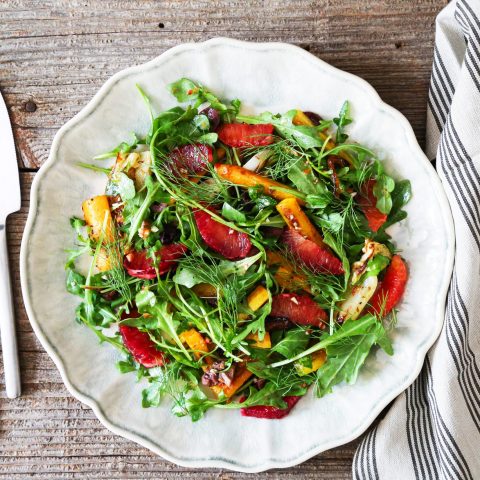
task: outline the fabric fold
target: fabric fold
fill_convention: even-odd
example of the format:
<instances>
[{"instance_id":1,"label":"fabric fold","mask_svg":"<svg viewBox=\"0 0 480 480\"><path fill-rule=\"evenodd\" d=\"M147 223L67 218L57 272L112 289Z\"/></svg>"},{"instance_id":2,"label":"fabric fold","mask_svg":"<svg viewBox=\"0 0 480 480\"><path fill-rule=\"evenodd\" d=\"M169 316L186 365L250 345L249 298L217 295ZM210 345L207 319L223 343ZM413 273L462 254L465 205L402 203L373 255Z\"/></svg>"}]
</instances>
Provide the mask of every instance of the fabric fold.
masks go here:
<instances>
[{"instance_id":1,"label":"fabric fold","mask_svg":"<svg viewBox=\"0 0 480 480\"><path fill-rule=\"evenodd\" d=\"M450 204L454 220L456 241L455 264L446 305L445 322L440 337L428 353L422 371L414 383L396 399L383 420L368 432L358 447L353 463L353 478L357 480L434 479L448 480L480 478L480 315L480 17L480 0L458 0L450 3L439 13L436 22L435 45L427 113L427 138L426 153L431 160L436 159L436 165Z\"/></svg>"}]
</instances>

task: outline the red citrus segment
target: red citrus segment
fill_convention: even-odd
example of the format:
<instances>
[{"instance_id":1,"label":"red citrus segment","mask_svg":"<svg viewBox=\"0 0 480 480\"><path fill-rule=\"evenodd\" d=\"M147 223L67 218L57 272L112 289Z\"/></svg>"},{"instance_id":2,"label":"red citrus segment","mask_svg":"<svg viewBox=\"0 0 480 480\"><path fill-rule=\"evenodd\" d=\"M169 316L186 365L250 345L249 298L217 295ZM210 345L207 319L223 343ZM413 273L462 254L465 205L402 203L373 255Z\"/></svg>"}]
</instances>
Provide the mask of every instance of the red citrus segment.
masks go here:
<instances>
[{"instance_id":1,"label":"red citrus segment","mask_svg":"<svg viewBox=\"0 0 480 480\"><path fill-rule=\"evenodd\" d=\"M363 186L362 190L358 196L357 203L364 214L367 220L369 227L372 231L377 232L387 219L387 215L382 213L377 209L376 204L377 200L373 192L376 181L370 178Z\"/></svg>"},{"instance_id":2,"label":"red citrus segment","mask_svg":"<svg viewBox=\"0 0 480 480\"><path fill-rule=\"evenodd\" d=\"M155 345L147 333L141 331L135 327L124 325L120 325L119 330L122 337L123 343L132 355L135 361L147 368L150 368L164 365L166 361L164 353L156 349ZM131 318L138 318L140 315L137 310L133 310L128 314L124 312L122 315L122 319Z\"/></svg>"},{"instance_id":3,"label":"red citrus segment","mask_svg":"<svg viewBox=\"0 0 480 480\"><path fill-rule=\"evenodd\" d=\"M147 256L147 252L145 250L141 251L133 251L126 255L124 259L124 266L128 273L130 275L137 278L146 279L151 279L156 278L157 275L153 261L150 257ZM164 274L176 267L177 260L187 252L187 247L182 244L171 244L165 245L155 254L159 257L158 270L159 275Z\"/></svg>"},{"instance_id":4,"label":"red citrus segment","mask_svg":"<svg viewBox=\"0 0 480 480\"><path fill-rule=\"evenodd\" d=\"M270 315L272 317L287 318L289 321L299 325L309 325L324 328L327 320L327 313L314 301L309 296L292 293L285 293L272 296L272 305Z\"/></svg>"},{"instance_id":5,"label":"red citrus segment","mask_svg":"<svg viewBox=\"0 0 480 480\"><path fill-rule=\"evenodd\" d=\"M281 237L293 255L309 269L318 273L329 273L335 275L340 275L344 273L342 262L333 254L329 251L321 247L316 243L304 237L295 230L290 229L285 231Z\"/></svg>"},{"instance_id":6,"label":"red citrus segment","mask_svg":"<svg viewBox=\"0 0 480 480\"><path fill-rule=\"evenodd\" d=\"M237 147L265 146L273 143L273 135L274 127L270 124L262 124L252 125L239 123L237 124L223 124L218 131L219 138L222 143L231 147Z\"/></svg>"},{"instance_id":7,"label":"red citrus segment","mask_svg":"<svg viewBox=\"0 0 480 480\"><path fill-rule=\"evenodd\" d=\"M408 273L406 264L399 255L394 255L390 263L385 272L385 276L379 285L375 293L370 300L370 306L367 311L369 313L374 313L381 314L384 316L391 312L403 296L408 278Z\"/></svg>"},{"instance_id":8,"label":"red citrus segment","mask_svg":"<svg viewBox=\"0 0 480 480\"><path fill-rule=\"evenodd\" d=\"M203 144L188 144L172 150L169 155L169 159L173 166L174 170L182 175L187 175L191 174L198 175L204 174L207 170L207 165L213 161L213 151L211 147Z\"/></svg>"},{"instance_id":9,"label":"red citrus segment","mask_svg":"<svg viewBox=\"0 0 480 480\"><path fill-rule=\"evenodd\" d=\"M195 221L200 234L206 245L216 252L231 260L245 258L251 249L251 242L247 234L233 229L217 221L208 213L202 210L196 210L194 214Z\"/></svg>"},{"instance_id":10,"label":"red citrus segment","mask_svg":"<svg viewBox=\"0 0 480 480\"><path fill-rule=\"evenodd\" d=\"M292 409L300 399L300 396L287 396L282 399L287 403L287 407L282 409L277 407L269 406L253 406L241 408L241 415L243 416L259 418L268 419L279 419L283 418L289 414Z\"/></svg>"}]
</instances>

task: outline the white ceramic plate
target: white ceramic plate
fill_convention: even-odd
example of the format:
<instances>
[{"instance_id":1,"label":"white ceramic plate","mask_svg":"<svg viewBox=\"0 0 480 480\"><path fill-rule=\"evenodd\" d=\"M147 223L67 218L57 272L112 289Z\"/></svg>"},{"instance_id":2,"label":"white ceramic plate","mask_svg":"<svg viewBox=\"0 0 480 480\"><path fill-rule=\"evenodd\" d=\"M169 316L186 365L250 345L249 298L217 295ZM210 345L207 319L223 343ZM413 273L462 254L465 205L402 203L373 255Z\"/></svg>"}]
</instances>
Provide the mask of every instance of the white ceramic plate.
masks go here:
<instances>
[{"instance_id":1,"label":"white ceramic plate","mask_svg":"<svg viewBox=\"0 0 480 480\"><path fill-rule=\"evenodd\" d=\"M400 113L382 102L371 86L357 77L334 68L301 49L290 45L274 43L255 44L220 38L197 44L186 44L171 49L149 63L122 71L110 79L87 106L57 133L47 162L36 176L32 188L30 212L22 244L21 272L24 300L33 329L59 369L67 387L73 395L92 408L99 419L110 430L145 446L169 460L189 467L221 467L248 472L295 465L325 450L350 441L365 431L382 409L414 380L420 370L425 354L436 338L442 326L445 297L453 261L453 227L449 207L436 173L418 146L409 123ZM121 375L115 368L116 352L108 345L100 345L92 332L74 321L75 298L66 293L64 285L64 249L69 248L74 239L68 220L71 215L81 215L81 200L104 190L104 176L76 167L78 161L90 162L95 154L106 151L128 137L131 131L146 133L148 126L148 115L135 87L136 82L149 94L157 111L172 107L176 101L164 87L181 76L190 77L206 85L223 98L241 98L246 112L285 111L295 107L318 112L327 118L333 118L346 98L351 102L354 122L349 128L350 136L378 152L393 175L411 180L414 196L408 207L408 219L395 227L395 240L409 264L410 280L400 309L398 327L394 335L395 356L389 357L379 350L369 359L356 385L336 387L333 394L319 400L310 395L301 401L289 416L279 422L241 417L239 412L212 410L198 423L171 415L168 403L156 409L142 409L140 403L142 384L136 384L134 374Z\"/></svg>"}]
</instances>

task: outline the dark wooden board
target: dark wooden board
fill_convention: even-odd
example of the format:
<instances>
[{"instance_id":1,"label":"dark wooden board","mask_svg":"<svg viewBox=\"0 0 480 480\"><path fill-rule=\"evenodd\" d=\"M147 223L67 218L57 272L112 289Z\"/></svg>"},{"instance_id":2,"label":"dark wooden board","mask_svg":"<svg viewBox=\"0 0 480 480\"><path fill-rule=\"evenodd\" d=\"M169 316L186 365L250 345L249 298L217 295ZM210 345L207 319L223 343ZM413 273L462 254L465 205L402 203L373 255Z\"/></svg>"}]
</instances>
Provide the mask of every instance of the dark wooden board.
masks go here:
<instances>
[{"instance_id":1,"label":"dark wooden board","mask_svg":"<svg viewBox=\"0 0 480 480\"><path fill-rule=\"evenodd\" d=\"M126 67L145 62L176 44L223 36L255 41L282 41L299 45L334 65L358 75L370 82L384 100L403 112L411 122L420 144L424 144L426 103L433 48L434 19L446 0L331 0L197 1L44 0L3 0L0 4L0 87L10 111L18 153L23 195L22 210L10 217L7 225L24 393L19 399L7 400L3 391L3 363L0 369L0 478L85 478L244 479L251 476L226 471L183 469L163 460L142 447L116 436L102 427L91 411L67 392L54 365L32 332L22 303L18 264L21 239L28 211L30 186L36 170L45 162L55 131L81 109L110 75ZM351 479L351 464L357 441L324 453L294 468L258 474L258 478L281 479Z\"/></svg>"}]
</instances>

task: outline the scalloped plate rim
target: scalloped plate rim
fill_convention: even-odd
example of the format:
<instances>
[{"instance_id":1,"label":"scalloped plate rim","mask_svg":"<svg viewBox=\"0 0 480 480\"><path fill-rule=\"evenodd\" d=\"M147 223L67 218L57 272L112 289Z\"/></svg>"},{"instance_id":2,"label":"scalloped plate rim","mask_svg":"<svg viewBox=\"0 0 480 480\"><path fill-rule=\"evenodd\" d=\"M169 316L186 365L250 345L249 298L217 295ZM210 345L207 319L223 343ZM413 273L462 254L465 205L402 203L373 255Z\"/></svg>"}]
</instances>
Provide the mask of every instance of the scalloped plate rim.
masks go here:
<instances>
[{"instance_id":1,"label":"scalloped plate rim","mask_svg":"<svg viewBox=\"0 0 480 480\"><path fill-rule=\"evenodd\" d=\"M217 37L203 42L182 44L169 49L148 62L121 70L107 80L88 103L77 114L58 130L53 140L48 159L36 174L32 183L28 217L21 243L20 262L21 289L28 318L37 337L59 370L61 377L69 392L77 399L91 408L96 416L105 427L114 433L133 441L149 449L167 460L184 467L203 468L225 468L239 472L254 473L274 468L285 468L297 465L322 452L349 442L361 435L373 422L381 411L395 398L411 385L420 372L426 354L438 337L443 325L446 295L453 267L454 253L454 226L449 204L437 173L418 145L412 127L406 118L397 110L382 101L375 89L366 81L357 76L334 67L317 57L294 45L278 42L250 42L221 37ZM256 50L276 49L290 51L306 57L311 61L319 63L322 67L346 78L360 86L380 108L388 112L398 120L412 149L417 151L419 157L424 158L424 167L434 185L435 193L440 204L448 238L445 276L442 283L441 296L444 300L438 304L436 314L436 329L429 339L418 346L416 367L411 373L397 388L382 398L358 427L348 435L330 442L314 445L302 454L285 461L271 458L257 464L241 464L225 458L209 458L200 460L196 458L180 458L170 453L163 447L136 433L126 430L110 421L105 415L96 400L86 395L71 383L62 359L43 331L34 314L29 295L27 279L27 255L29 239L37 212L39 186L43 177L56 162L56 153L65 131L88 115L102 99L114 84L124 77L137 71L145 71L163 62L169 57L190 49L202 49L221 44L228 45L235 45Z\"/></svg>"}]
</instances>

